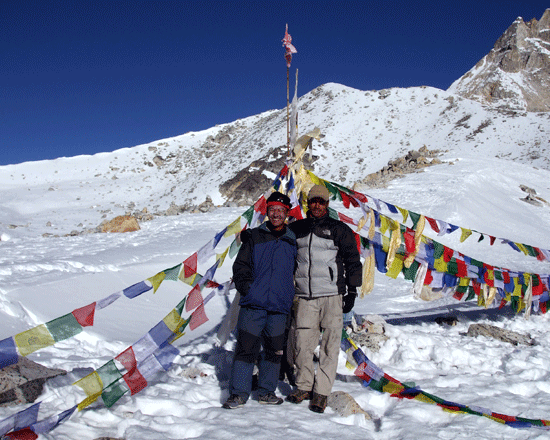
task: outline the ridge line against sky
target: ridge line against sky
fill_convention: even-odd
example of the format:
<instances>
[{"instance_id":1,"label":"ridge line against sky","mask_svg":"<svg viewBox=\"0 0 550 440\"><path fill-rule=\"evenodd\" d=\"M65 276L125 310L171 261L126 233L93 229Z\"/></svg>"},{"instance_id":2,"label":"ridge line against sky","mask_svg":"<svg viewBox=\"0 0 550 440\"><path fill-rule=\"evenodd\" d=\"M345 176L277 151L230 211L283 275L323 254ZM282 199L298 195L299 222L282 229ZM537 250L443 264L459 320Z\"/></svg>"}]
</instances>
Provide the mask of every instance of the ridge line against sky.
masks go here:
<instances>
[{"instance_id":1,"label":"ridge line against sky","mask_svg":"<svg viewBox=\"0 0 550 440\"><path fill-rule=\"evenodd\" d=\"M286 22L297 50L290 69L293 88L295 70L299 69L298 96L302 95L327 82L334 82L362 90L378 90L391 87L431 86L445 90L492 49L496 41L517 17L539 20L548 6L544 1L465 1L453 3L430 1L268 1L37 1L3 0L0 5L0 142L1 148L0 165L110 151L205 129L286 105L286 67L282 42Z\"/></svg>"}]
</instances>

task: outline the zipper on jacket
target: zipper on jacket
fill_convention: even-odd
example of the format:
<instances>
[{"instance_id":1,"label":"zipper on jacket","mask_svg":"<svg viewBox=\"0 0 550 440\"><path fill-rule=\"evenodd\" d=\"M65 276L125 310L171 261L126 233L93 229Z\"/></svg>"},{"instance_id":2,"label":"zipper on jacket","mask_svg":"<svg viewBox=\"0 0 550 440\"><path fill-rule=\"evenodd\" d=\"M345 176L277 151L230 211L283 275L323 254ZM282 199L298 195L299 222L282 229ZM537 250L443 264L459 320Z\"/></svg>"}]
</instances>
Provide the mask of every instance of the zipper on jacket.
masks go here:
<instances>
[{"instance_id":1,"label":"zipper on jacket","mask_svg":"<svg viewBox=\"0 0 550 440\"><path fill-rule=\"evenodd\" d=\"M311 247L312 243L313 231L310 232L310 237L308 247L309 258L308 277L309 296L311 300L313 296L312 293L312 288L311 284L312 280L311 270L312 266L312 262Z\"/></svg>"}]
</instances>

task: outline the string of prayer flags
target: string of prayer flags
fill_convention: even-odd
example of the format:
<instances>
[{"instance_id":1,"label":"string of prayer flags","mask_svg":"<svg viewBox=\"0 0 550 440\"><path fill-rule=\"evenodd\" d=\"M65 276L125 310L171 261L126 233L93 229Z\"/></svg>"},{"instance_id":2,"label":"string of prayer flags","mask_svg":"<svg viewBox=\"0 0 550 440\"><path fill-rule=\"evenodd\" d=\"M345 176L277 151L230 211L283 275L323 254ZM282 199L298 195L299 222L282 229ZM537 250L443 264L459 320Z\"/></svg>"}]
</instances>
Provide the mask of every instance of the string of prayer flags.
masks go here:
<instances>
[{"instance_id":1,"label":"string of prayer flags","mask_svg":"<svg viewBox=\"0 0 550 440\"><path fill-rule=\"evenodd\" d=\"M474 406L469 406L449 401L428 393L415 386L408 385L390 376L370 360L357 344L351 339L344 329L342 331L341 349L346 353L346 365L350 370L354 370L354 375L362 380L362 385L383 393L387 393L396 398L413 400L436 405L449 412L482 416L499 423L515 428L538 428L550 430L550 420L532 419L498 413L485 408Z\"/></svg>"},{"instance_id":2,"label":"string of prayer flags","mask_svg":"<svg viewBox=\"0 0 550 440\"><path fill-rule=\"evenodd\" d=\"M308 170L309 180L316 184L324 185L330 192L334 200L342 200L345 207L349 208L349 202L343 198L348 197L353 199L361 205L367 203L370 198L376 207L377 211L381 211L381 204L384 204L390 213L394 214L401 213L404 224L410 216L413 223L412 229L416 229L416 222L420 215L412 212L406 209L395 205L344 187L341 185L318 178L315 174ZM439 219L435 219L428 216L424 216L433 231L439 236L449 234L459 229L461 230L460 242L464 242L468 238L475 232L479 235L478 242L482 241L484 236L488 236L490 240L490 245L494 244L497 238L489 234L451 224ZM540 261L550 260L550 250L522 243L515 242L504 238L500 238L501 244L507 244L517 252L521 252L527 256L535 257Z\"/></svg>"}]
</instances>

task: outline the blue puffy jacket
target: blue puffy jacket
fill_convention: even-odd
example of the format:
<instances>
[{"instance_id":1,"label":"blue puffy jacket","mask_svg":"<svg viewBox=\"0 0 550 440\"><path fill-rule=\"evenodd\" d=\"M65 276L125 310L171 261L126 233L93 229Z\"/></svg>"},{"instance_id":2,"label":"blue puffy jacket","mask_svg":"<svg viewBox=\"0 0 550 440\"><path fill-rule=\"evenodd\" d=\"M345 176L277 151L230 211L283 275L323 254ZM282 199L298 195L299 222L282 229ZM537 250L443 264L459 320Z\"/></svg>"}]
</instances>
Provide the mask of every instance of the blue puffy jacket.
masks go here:
<instances>
[{"instance_id":1,"label":"blue puffy jacket","mask_svg":"<svg viewBox=\"0 0 550 440\"><path fill-rule=\"evenodd\" d=\"M241 295L240 306L286 314L290 312L295 292L293 279L296 257L296 235L286 227L284 234L278 237L264 223L260 227L245 231L241 235L242 245L233 264L233 281Z\"/></svg>"}]
</instances>

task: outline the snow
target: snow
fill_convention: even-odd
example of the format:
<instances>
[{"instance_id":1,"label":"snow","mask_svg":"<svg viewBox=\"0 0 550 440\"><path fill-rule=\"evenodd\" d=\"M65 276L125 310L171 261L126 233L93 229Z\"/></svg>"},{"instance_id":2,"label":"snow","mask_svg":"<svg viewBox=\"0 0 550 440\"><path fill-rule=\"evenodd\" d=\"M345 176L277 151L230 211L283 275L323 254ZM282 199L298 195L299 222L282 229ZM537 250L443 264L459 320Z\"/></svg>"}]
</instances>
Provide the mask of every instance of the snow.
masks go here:
<instances>
[{"instance_id":1,"label":"snow","mask_svg":"<svg viewBox=\"0 0 550 440\"><path fill-rule=\"evenodd\" d=\"M146 145L95 156L83 156L0 167L0 340L71 312L182 262L246 210L230 206L206 213L161 217L141 224L141 231L123 234L91 234L64 236L82 222L87 228L99 225L102 210L108 211L108 219L126 208L131 199L140 210L154 194L164 196L168 188L153 167L112 180L109 170L115 155L120 169L137 167L134 158L151 154ZM174 344L180 352L173 367L134 396L126 395L109 409L97 402L40 438L57 440L108 437L137 440L198 438L221 439L266 438L325 439L356 438L389 439L524 439L547 438L547 432L536 428L517 430L482 417L444 412L439 406L395 398L363 387L346 367L342 352L334 389L349 392L363 408L381 418L380 430L360 416L341 417L329 408L323 415L310 412L305 405L260 406L254 397L241 409L230 411L220 408L228 393L227 389L234 337L219 348L214 335L233 298L234 291L229 296L217 295L205 306L209 321L194 331L189 331ZM404 382L413 382L426 392L448 400L515 416L550 419L550 366L549 315L531 315L530 320L506 310L485 309L446 297L430 303L413 298L412 284L400 277L394 280L377 273L373 293L357 301L355 313L382 315L387 321L388 340L377 354L365 350L370 359L390 375ZM475 151L471 144L457 142L442 157L443 163L393 181L386 188L362 190L369 196L476 231L549 249L550 206L534 206L519 200L527 195L518 187L522 184L535 189L539 197L550 201L550 171L530 165L497 158L522 155L515 142L504 143L489 128L483 152ZM156 294L151 291L131 300L124 297L96 314L94 325L73 338L27 356L42 365L68 370L68 374L46 382L39 418L56 414L80 402L86 395L73 383L132 345L171 310L190 289L185 283L164 281ZM550 265L516 252L498 241L492 246L473 237L460 244L460 231L437 240L463 253L490 264L529 272L550 273ZM468 326L472 323L488 323L532 336L538 345L514 346L494 339L465 337ZM387 112L389 99L400 110L394 116L395 130L414 130L407 117L413 111L405 105L414 95L421 103L433 96L433 89L395 90L377 110ZM347 182L363 179L366 171L356 166L357 153L353 152L347 160L327 160L314 171L321 177L338 181L339 167L348 166ZM364 126L365 114L344 118L322 141L361 144L353 139L354 127ZM459 317L457 326L441 326L434 322L434 316L449 313ZM381 164L402 148L396 141L384 150L376 149ZM334 96L348 94L349 106L359 97L355 90L333 86ZM225 282L232 274L229 260L216 272L216 281ZM424 117L431 118L449 104L433 100L433 109L426 105ZM488 113L473 111L471 126L475 129ZM379 105L376 92L359 92L366 102ZM217 129L183 135L187 139L216 135ZM22 409L18 407L0 408L0 421ZM277 393L285 397L292 389L281 381ZM180 145L181 137L158 142ZM187 378L190 368L205 374ZM146 179L150 187L146 191L137 183ZM347 115L344 100L337 111ZM309 114L311 126L321 121ZM45 232L55 233L59 237L42 237ZM314 141L314 150L322 151L320 144ZM371 160L367 149L361 157ZM373 118L369 123L381 132ZM450 120L447 134L455 124Z\"/></svg>"}]
</instances>

